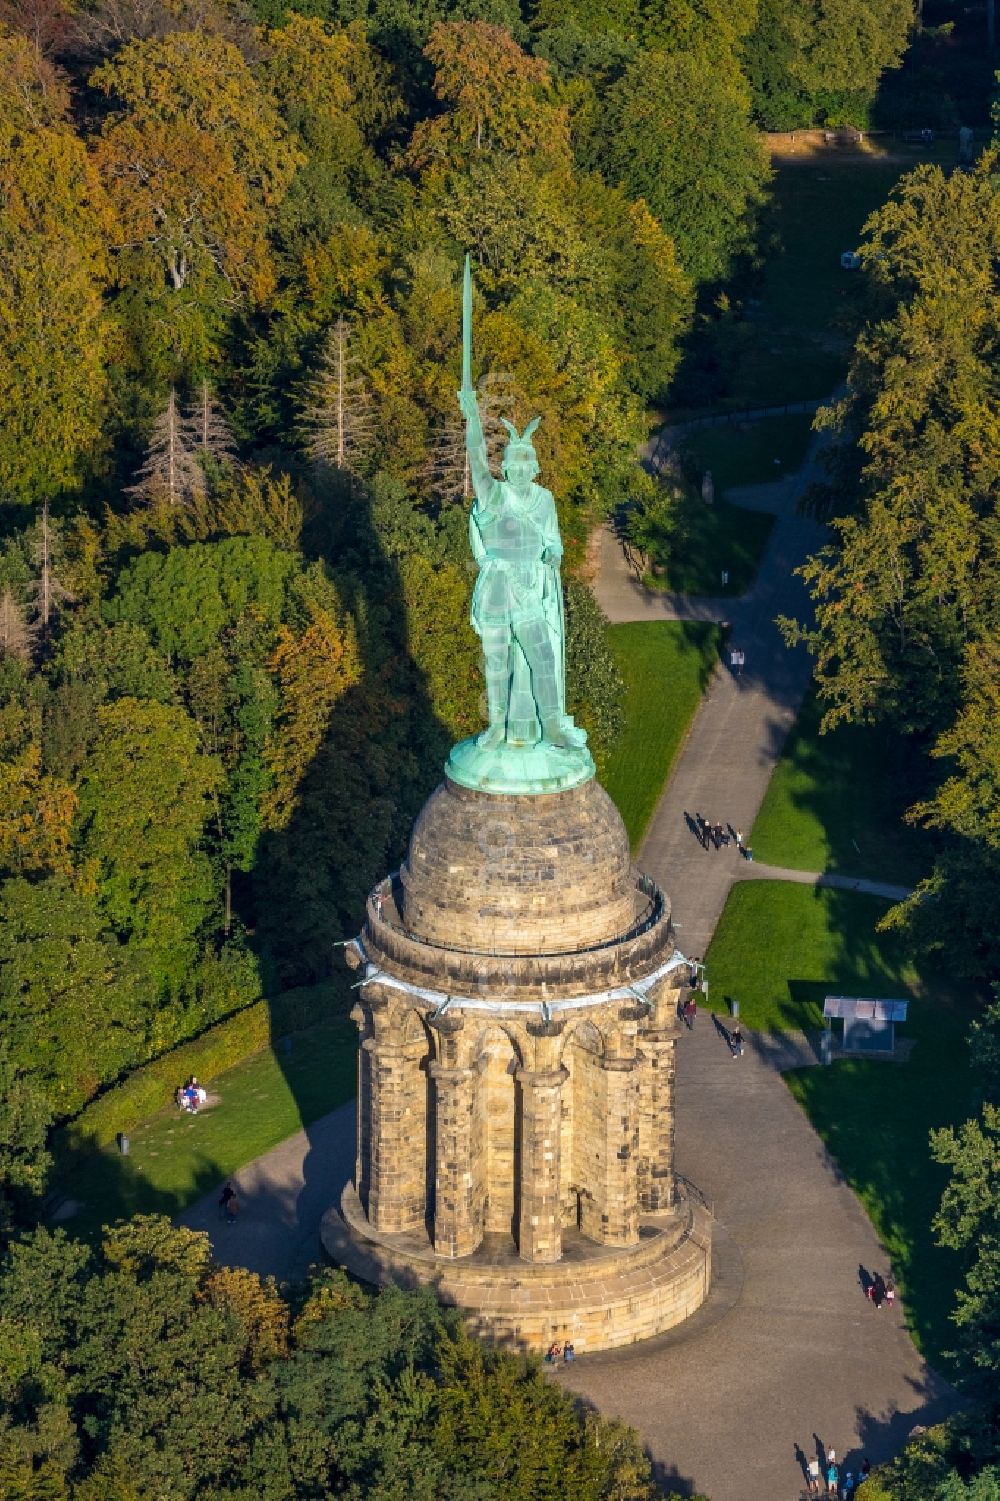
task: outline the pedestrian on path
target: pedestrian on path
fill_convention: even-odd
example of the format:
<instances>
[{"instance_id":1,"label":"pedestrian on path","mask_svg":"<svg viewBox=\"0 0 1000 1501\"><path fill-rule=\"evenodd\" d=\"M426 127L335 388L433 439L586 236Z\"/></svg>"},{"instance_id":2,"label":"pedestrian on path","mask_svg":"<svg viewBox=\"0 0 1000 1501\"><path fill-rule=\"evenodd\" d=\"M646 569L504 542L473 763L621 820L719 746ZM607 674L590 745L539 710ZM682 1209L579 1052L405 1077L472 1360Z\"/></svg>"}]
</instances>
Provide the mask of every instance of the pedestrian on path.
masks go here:
<instances>
[{"instance_id":1,"label":"pedestrian on path","mask_svg":"<svg viewBox=\"0 0 1000 1501\"><path fill-rule=\"evenodd\" d=\"M880 1273L876 1273L873 1280L872 1289L872 1300L875 1308L879 1309L886 1296L886 1284Z\"/></svg>"},{"instance_id":2,"label":"pedestrian on path","mask_svg":"<svg viewBox=\"0 0 1000 1501\"><path fill-rule=\"evenodd\" d=\"M827 1495L835 1497L839 1495L839 1471L835 1462L828 1462L826 1478L827 1484Z\"/></svg>"},{"instance_id":3,"label":"pedestrian on path","mask_svg":"<svg viewBox=\"0 0 1000 1501\"><path fill-rule=\"evenodd\" d=\"M683 1011L684 1019L690 1031L692 1031L697 1014L697 1003L693 996L689 995L684 1004Z\"/></svg>"},{"instance_id":4,"label":"pedestrian on path","mask_svg":"<svg viewBox=\"0 0 1000 1501\"><path fill-rule=\"evenodd\" d=\"M818 1458L814 1457L808 1463L806 1478L807 1487L811 1495L818 1495L820 1488L820 1480L821 1476L820 1465Z\"/></svg>"},{"instance_id":5,"label":"pedestrian on path","mask_svg":"<svg viewBox=\"0 0 1000 1501\"><path fill-rule=\"evenodd\" d=\"M739 1022L737 1022L731 1031L729 1036L731 1052L734 1059L742 1057L743 1053L743 1035Z\"/></svg>"},{"instance_id":6,"label":"pedestrian on path","mask_svg":"<svg viewBox=\"0 0 1000 1501\"><path fill-rule=\"evenodd\" d=\"M219 1205L223 1216L228 1223L234 1223L240 1207L236 1191L231 1181L227 1181L220 1196Z\"/></svg>"}]
</instances>

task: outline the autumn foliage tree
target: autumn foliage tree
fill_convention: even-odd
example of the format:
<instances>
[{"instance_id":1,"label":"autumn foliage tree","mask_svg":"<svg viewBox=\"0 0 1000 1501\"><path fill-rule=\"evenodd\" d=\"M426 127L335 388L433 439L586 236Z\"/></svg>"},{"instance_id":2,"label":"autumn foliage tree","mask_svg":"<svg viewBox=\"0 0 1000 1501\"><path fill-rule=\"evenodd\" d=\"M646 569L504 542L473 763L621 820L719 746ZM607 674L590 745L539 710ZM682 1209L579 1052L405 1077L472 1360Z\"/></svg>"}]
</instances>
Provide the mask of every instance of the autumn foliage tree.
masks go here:
<instances>
[{"instance_id":1,"label":"autumn foliage tree","mask_svg":"<svg viewBox=\"0 0 1000 1501\"><path fill-rule=\"evenodd\" d=\"M882 313L859 338L847 393L827 421L847 439L838 450L837 483L856 500L852 513L833 518L834 539L802 569L817 606L814 627L785 623L789 640L804 640L814 654L826 724L880 720L924 742L940 768L941 786L909 815L954 837L946 839L932 873L889 918L923 948L947 948L968 973L991 973L1000 954L996 944L1000 857L992 808L998 760L995 708L996 629L1000 605L997 498L1000 493L1000 258L1000 201L995 188L996 155L986 152L973 171L946 176L937 167L923 166L908 175L869 223L864 258L882 300Z\"/></svg>"},{"instance_id":2,"label":"autumn foliage tree","mask_svg":"<svg viewBox=\"0 0 1000 1501\"><path fill-rule=\"evenodd\" d=\"M173 372L204 368L215 352L220 331L218 309L263 301L275 288L275 272L268 237L269 215L276 209L303 160L269 95L260 87L237 47L218 36L197 30L171 32L161 39L130 42L92 74L92 81L114 104L94 156L119 215L122 230L116 242L116 278L131 300L153 305L145 320L153 326L156 342L170 350ZM169 294L182 298L168 312Z\"/></svg>"},{"instance_id":3,"label":"autumn foliage tree","mask_svg":"<svg viewBox=\"0 0 1000 1501\"><path fill-rule=\"evenodd\" d=\"M113 335L104 300L108 271L108 247L118 233L112 209L87 150L69 122L69 94L62 79L26 37L0 26L0 288L0 490L13 501L37 503L78 486L100 461L106 447L105 419L109 397L107 359Z\"/></svg>"}]
</instances>

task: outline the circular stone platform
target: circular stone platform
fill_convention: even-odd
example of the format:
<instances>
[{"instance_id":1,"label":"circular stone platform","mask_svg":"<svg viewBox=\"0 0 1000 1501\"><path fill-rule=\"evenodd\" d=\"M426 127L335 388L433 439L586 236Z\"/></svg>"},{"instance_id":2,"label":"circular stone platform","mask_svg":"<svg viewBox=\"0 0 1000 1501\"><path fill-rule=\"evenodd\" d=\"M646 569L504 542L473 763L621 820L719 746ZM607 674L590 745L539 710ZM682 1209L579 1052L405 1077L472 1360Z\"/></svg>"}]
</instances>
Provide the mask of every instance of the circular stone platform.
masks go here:
<instances>
[{"instance_id":1,"label":"circular stone platform","mask_svg":"<svg viewBox=\"0 0 1000 1501\"><path fill-rule=\"evenodd\" d=\"M628 1345L664 1332L685 1320L701 1306L709 1291L711 1263L711 1224L708 1210L695 1198L678 1201L676 1211L643 1219L638 1242L625 1248L599 1247L577 1231L564 1234L562 1260L556 1265L533 1266L521 1260L509 1235L488 1234L476 1252L459 1261L436 1255L426 1235L381 1235L371 1229L353 1185L346 1186L339 1209L331 1208L321 1223L321 1241L328 1259L369 1285L432 1286L442 1303L464 1309L470 1330L516 1348L544 1352L554 1342L573 1341L579 1353Z\"/></svg>"}]
</instances>

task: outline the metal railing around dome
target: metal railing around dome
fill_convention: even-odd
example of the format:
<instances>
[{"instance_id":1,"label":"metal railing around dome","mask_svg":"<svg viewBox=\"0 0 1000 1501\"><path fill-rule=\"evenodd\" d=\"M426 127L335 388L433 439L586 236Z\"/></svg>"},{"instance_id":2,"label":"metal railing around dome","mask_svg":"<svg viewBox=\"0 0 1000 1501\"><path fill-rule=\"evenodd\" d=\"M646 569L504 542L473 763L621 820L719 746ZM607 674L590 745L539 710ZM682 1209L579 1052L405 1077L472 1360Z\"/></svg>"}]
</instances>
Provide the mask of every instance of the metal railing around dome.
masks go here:
<instances>
[{"instance_id":1,"label":"metal railing around dome","mask_svg":"<svg viewBox=\"0 0 1000 1501\"><path fill-rule=\"evenodd\" d=\"M384 878L372 889L367 904L369 912L377 921L413 943L447 952L475 954L487 951L462 949L436 942L413 932L403 922L396 891L401 887L400 873L398 869ZM648 900L626 931L579 950L566 951L567 954L595 952L638 939L661 921L665 912L665 897L654 880L640 871L634 878L634 889ZM519 956L505 952L503 957L515 958ZM558 952L549 957L558 957Z\"/></svg>"}]
</instances>

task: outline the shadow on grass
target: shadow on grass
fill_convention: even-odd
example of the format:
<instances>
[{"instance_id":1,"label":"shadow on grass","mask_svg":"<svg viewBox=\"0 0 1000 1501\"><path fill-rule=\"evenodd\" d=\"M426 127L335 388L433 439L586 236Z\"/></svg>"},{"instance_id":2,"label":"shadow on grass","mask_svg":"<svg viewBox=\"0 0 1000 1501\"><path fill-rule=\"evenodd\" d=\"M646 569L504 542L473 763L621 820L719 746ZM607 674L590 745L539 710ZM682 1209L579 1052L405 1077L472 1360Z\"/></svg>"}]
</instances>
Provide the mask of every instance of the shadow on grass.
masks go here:
<instances>
[{"instance_id":1,"label":"shadow on grass","mask_svg":"<svg viewBox=\"0 0 1000 1501\"><path fill-rule=\"evenodd\" d=\"M929 869L936 845L932 837L903 823L905 810L925 794L928 771L923 748L889 731L886 727L842 726L820 735L821 708L812 688L803 704L750 835L756 855L765 862L801 869L837 871L898 884L915 884Z\"/></svg>"},{"instance_id":2,"label":"shadow on grass","mask_svg":"<svg viewBox=\"0 0 1000 1501\"><path fill-rule=\"evenodd\" d=\"M211 1194L213 1204L223 1182L247 1162L327 1113L353 1095L356 1039L354 1028L346 1019L275 1039L272 1048L249 1058L210 1081L210 1098L217 1102L193 1116L169 1104L129 1132L129 1154L123 1157L115 1146L81 1156L57 1186L60 1196L81 1206L66 1225L72 1233L93 1240L104 1225L138 1213L179 1214L204 1195Z\"/></svg>"},{"instance_id":3,"label":"shadow on grass","mask_svg":"<svg viewBox=\"0 0 1000 1501\"><path fill-rule=\"evenodd\" d=\"M773 514L728 504L722 499L709 506L699 498L686 496L677 502L676 515L677 531L671 535L668 553L657 571L643 579L649 588L699 596L736 598L746 593L755 579L775 522Z\"/></svg>"}]
</instances>

